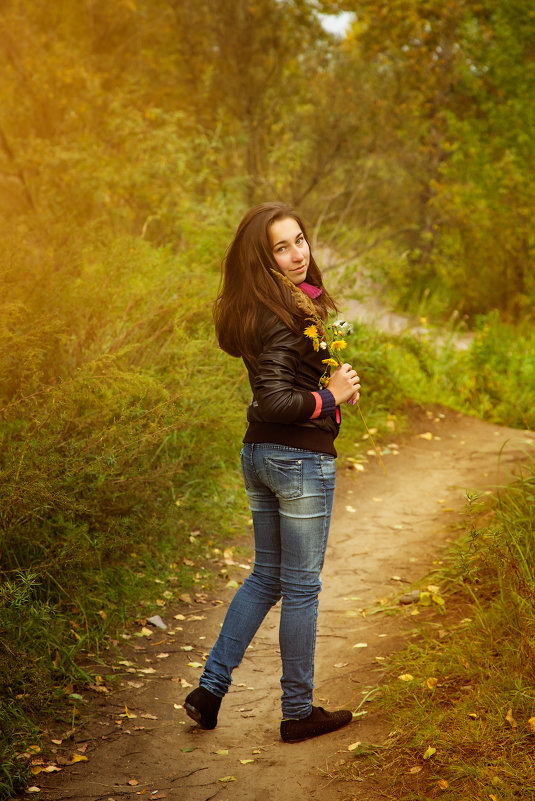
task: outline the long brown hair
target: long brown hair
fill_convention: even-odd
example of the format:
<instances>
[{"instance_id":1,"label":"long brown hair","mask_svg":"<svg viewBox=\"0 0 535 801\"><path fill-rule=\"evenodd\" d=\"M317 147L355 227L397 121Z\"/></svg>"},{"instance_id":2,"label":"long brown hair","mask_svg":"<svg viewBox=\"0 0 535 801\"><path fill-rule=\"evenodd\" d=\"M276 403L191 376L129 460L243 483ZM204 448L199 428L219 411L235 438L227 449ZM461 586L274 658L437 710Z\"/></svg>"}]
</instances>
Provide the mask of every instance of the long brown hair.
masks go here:
<instances>
[{"instance_id":1,"label":"long brown hair","mask_svg":"<svg viewBox=\"0 0 535 801\"><path fill-rule=\"evenodd\" d=\"M221 287L214 305L214 315L216 334L221 348L232 356L243 356L253 360L258 354L255 347L255 336L262 307L268 307L290 328L298 334L303 330L302 321L306 316L296 303L294 295L284 282L278 280L274 272L282 274L273 255L269 237L269 229L274 222L291 217L297 222L310 248L310 242L303 222L297 213L288 205L277 202L268 202L255 207L248 211L240 224L224 258ZM325 319L329 310L337 311L335 302L323 286L321 273L311 253L306 281L323 290L321 295L314 302L318 315Z\"/></svg>"}]
</instances>

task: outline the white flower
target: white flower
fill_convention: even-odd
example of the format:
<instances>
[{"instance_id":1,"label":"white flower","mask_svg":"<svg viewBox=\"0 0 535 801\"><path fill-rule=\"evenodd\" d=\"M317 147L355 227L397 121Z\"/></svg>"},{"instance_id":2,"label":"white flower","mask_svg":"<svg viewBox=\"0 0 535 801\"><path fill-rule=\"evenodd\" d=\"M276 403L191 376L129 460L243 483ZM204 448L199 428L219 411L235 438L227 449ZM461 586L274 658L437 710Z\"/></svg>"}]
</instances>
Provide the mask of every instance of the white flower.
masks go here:
<instances>
[{"instance_id":1,"label":"white flower","mask_svg":"<svg viewBox=\"0 0 535 801\"><path fill-rule=\"evenodd\" d=\"M324 350L327 349L327 345L324 341L320 342L320 348Z\"/></svg>"}]
</instances>

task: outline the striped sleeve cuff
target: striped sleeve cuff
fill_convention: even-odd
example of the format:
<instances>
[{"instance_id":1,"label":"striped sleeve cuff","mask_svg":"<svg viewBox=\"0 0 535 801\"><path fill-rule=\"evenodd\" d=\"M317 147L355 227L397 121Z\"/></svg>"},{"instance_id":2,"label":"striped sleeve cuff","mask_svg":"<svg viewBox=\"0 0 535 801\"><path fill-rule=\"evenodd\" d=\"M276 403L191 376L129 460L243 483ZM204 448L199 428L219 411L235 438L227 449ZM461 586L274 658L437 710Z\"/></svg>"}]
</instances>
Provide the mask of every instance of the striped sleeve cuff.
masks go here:
<instances>
[{"instance_id":1,"label":"striped sleeve cuff","mask_svg":"<svg viewBox=\"0 0 535 801\"><path fill-rule=\"evenodd\" d=\"M323 390L315 391L312 394L316 402L315 410L309 419L323 418L335 414L336 408L334 397L328 388Z\"/></svg>"}]
</instances>

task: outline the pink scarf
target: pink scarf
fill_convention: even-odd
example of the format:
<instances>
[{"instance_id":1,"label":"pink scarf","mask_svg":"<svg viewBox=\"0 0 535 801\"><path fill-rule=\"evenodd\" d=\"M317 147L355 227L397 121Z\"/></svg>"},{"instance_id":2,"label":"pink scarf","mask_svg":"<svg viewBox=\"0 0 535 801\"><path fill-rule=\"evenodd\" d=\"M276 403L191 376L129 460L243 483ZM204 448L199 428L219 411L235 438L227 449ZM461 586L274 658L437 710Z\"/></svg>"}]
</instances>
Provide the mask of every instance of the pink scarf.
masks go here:
<instances>
[{"instance_id":1,"label":"pink scarf","mask_svg":"<svg viewBox=\"0 0 535 801\"><path fill-rule=\"evenodd\" d=\"M305 282L303 282L298 285L301 290L312 299L319 297L322 293L322 289L315 286Z\"/></svg>"}]
</instances>

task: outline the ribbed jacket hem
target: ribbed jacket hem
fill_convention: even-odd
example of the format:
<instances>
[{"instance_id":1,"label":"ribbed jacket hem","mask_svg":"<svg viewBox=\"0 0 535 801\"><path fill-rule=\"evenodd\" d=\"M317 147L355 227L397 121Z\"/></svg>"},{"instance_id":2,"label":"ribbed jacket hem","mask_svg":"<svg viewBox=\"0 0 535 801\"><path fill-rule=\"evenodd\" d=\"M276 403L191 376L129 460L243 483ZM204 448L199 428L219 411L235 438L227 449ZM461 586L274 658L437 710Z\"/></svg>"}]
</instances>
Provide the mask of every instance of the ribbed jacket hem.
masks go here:
<instances>
[{"instance_id":1,"label":"ribbed jacket hem","mask_svg":"<svg viewBox=\"0 0 535 801\"><path fill-rule=\"evenodd\" d=\"M336 457L337 453L335 448L333 435L327 431L314 427L258 422L250 422L243 443L271 443L288 446L310 451L329 454Z\"/></svg>"}]
</instances>

